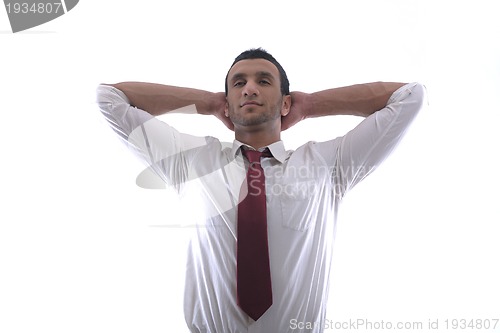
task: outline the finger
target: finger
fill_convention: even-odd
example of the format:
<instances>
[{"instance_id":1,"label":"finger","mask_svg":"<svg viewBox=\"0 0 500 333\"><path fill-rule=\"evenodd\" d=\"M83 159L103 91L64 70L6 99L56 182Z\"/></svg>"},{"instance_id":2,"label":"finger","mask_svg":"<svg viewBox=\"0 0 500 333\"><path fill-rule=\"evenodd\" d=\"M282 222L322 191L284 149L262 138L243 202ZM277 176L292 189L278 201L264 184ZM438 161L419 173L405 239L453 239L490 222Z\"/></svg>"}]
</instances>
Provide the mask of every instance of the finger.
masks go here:
<instances>
[{"instance_id":1,"label":"finger","mask_svg":"<svg viewBox=\"0 0 500 333\"><path fill-rule=\"evenodd\" d=\"M289 123L288 118L282 116L281 121L281 130L284 131L290 127Z\"/></svg>"},{"instance_id":2,"label":"finger","mask_svg":"<svg viewBox=\"0 0 500 333\"><path fill-rule=\"evenodd\" d=\"M234 131L234 125L230 119L225 117L225 118L222 119L223 122L227 128L233 131Z\"/></svg>"}]
</instances>

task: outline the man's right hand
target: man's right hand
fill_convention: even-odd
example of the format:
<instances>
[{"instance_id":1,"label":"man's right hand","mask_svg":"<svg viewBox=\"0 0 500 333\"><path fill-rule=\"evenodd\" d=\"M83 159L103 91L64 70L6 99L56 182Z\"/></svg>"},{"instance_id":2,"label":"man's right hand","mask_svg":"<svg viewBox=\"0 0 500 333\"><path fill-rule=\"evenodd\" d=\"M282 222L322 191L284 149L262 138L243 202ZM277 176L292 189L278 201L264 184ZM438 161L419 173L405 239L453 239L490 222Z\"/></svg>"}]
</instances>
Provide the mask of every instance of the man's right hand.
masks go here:
<instances>
[{"instance_id":1,"label":"man's right hand","mask_svg":"<svg viewBox=\"0 0 500 333\"><path fill-rule=\"evenodd\" d=\"M211 104L211 109L212 114L218 118L227 128L233 131L234 131L234 125L228 116L225 115L226 102L226 98L225 93L221 92L217 93L213 93L213 100Z\"/></svg>"}]
</instances>

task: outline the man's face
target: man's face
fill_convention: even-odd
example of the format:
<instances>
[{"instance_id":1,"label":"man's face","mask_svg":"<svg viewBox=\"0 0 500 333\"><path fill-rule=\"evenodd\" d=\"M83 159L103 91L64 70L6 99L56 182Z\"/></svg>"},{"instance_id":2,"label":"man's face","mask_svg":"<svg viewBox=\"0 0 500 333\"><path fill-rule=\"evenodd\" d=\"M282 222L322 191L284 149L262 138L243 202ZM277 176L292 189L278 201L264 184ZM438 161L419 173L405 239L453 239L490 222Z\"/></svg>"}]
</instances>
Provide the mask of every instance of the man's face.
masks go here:
<instances>
[{"instance_id":1,"label":"man's face","mask_svg":"<svg viewBox=\"0 0 500 333\"><path fill-rule=\"evenodd\" d=\"M269 122L281 121L281 117L283 109L283 97L281 93L279 72L276 66L272 63L264 59L247 59L237 62L230 70L228 76L228 89L226 110L226 114L236 126L234 127L259 125Z\"/></svg>"}]
</instances>

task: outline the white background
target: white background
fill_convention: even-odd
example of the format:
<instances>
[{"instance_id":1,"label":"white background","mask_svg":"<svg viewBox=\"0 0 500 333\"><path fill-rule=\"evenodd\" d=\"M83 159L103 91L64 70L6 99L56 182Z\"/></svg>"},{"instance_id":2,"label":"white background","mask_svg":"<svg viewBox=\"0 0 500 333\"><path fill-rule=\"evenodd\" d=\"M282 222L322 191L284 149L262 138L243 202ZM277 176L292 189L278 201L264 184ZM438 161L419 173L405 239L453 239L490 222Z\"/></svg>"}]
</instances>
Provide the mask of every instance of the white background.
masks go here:
<instances>
[{"instance_id":1,"label":"white background","mask_svg":"<svg viewBox=\"0 0 500 333\"><path fill-rule=\"evenodd\" d=\"M12 35L5 9L0 8L0 95L1 99L0 230L0 332L185 332L182 303L186 231L174 226L182 217L174 196L168 190L147 190L135 186L135 177L144 169L118 140L104 122L94 102L97 84L132 80L164 83L222 92L226 72L235 57L246 48L263 46L278 59L287 71L292 89L308 92L369 81L420 81L427 86L429 103L394 154L346 198L339 220L327 318L334 323L365 319L374 323L406 321L424 323L437 320L442 330L446 319L500 319L500 234L498 150L499 135L500 26L494 1L167 1L82 1L63 17L24 32ZM309 140L326 140L343 134L361 120L354 117L330 117L304 121L281 135L290 150ZM172 116L168 121L182 131L232 140L232 133L211 116Z\"/></svg>"}]
</instances>

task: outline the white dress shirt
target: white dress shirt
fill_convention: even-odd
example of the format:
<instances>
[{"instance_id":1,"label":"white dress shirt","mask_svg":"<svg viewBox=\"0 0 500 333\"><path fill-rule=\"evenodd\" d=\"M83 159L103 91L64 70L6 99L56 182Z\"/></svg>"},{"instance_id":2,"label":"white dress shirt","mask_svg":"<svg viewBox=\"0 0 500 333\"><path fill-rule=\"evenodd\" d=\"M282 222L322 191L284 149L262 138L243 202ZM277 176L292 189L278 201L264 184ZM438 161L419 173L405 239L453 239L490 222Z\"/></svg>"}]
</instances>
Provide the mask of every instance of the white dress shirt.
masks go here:
<instances>
[{"instance_id":1,"label":"white dress shirt","mask_svg":"<svg viewBox=\"0 0 500 333\"><path fill-rule=\"evenodd\" d=\"M130 105L126 96L119 89L102 85L97 89L99 107L111 126L135 153L149 165L168 184L174 187L186 205L184 222L195 226L188 250L184 305L186 322L191 332L241 333L323 332L325 320L332 252L338 207L346 193L380 164L395 147L422 106L425 95L425 88L416 82L400 88L391 96L386 107L364 119L361 123L345 135L326 142L307 142L294 151L285 150L282 140L268 146L273 156L262 160L261 164L265 174L269 247L273 298L273 304L259 320L253 321L237 306L236 283L237 207L240 189L246 174L246 163L241 154L242 143L235 140L232 145L224 143L213 137L199 137L181 133L144 111ZM313 329L297 329L307 325Z\"/></svg>"}]
</instances>

